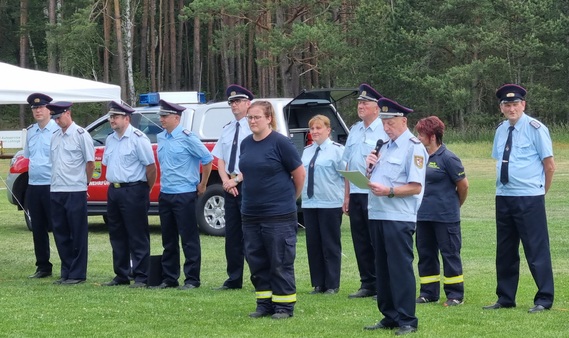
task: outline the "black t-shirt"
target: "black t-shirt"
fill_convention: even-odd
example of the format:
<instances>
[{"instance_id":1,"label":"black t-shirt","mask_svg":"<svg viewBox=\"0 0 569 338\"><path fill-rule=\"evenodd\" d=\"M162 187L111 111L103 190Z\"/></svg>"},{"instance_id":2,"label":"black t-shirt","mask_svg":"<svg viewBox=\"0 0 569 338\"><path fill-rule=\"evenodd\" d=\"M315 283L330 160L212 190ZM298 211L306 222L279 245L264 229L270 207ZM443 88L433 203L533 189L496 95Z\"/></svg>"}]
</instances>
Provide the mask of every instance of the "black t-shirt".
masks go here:
<instances>
[{"instance_id":1,"label":"black t-shirt","mask_svg":"<svg viewBox=\"0 0 569 338\"><path fill-rule=\"evenodd\" d=\"M242 141L240 148L239 169L243 173L242 200L241 211L243 215L258 216L271 216L288 214L296 211L296 190L290 174L302 164L299 153L290 139L273 130L266 138L260 141L255 141L251 134Z\"/></svg>"}]
</instances>

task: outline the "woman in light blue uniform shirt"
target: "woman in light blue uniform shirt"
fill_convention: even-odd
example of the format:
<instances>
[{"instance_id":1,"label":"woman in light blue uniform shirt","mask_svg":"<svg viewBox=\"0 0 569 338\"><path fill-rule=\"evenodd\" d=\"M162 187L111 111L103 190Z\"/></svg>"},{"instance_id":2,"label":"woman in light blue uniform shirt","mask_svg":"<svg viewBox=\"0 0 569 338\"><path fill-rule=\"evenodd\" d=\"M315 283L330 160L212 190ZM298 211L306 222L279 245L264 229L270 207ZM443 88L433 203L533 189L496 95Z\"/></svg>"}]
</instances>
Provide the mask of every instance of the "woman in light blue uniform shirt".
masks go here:
<instances>
[{"instance_id":1,"label":"woman in light blue uniform shirt","mask_svg":"<svg viewBox=\"0 0 569 338\"><path fill-rule=\"evenodd\" d=\"M342 208L344 192L344 180L337 170L344 170L347 164L342 159L344 147L330 139L331 128L329 118L323 115L316 115L309 122L310 134L314 142L303 150L302 161L307 173L302 192L302 205L306 229L306 236L309 267L312 285L314 289L311 294L323 293L328 294L336 294L339 290L341 266L341 236Z\"/></svg>"}]
</instances>

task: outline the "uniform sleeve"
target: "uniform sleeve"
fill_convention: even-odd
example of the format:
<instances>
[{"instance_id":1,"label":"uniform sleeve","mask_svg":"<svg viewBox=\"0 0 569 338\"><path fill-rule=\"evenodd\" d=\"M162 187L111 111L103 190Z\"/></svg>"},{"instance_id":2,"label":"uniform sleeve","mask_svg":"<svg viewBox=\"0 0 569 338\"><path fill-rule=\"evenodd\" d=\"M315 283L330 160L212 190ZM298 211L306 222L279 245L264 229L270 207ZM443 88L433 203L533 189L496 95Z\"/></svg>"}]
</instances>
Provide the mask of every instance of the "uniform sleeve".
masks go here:
<instances>
[{"instance_id":1,"label":"uniform sleeve","mask_svg":"<svg viewBox=\"0 0 569 338\"><path fill-rule=\"evenodd\" d=\"M29 132L29 128L26 134L26 141L24 147L24 156L25 158L29 158L30 157L29 146L30 139Z\"/></svg>"},{"instance_id":2,"label":"uniform sleeve","mask_svg":"<svg viewBox=\"0 0 569 338\"><path fill-rule=\"evenodd\" d=\"M542 124L540 127L536 129L537 133L534 141L535 143L536 150L538 153L541 161L543 161L545 158L553 156L552 142L548 128ZM530 128L534 128L531 125Z\"/></svg>"},{"instance_id":3,"label":"uniform sleeve","mask_svg":"<svg viewBox=\"0 0 569 338\"><path fill-rule=\"evenodd\" d=\"M85 132L80 135L80 139L81 147L83 150L86 162L93 162L94 160L94 154L95 154L93 141L89 133L85 130Z\"/></svg>"},{"instance_id":4,"label":"uniform sleeve","mask_svg":"<svg viewBox=\"0 0 569 338\"><path fill-rule=\"evenodd\" d=\"M460 159L454 154L448 151L449 155L445 160L445 169L447 173L453 182L457 182L461 180L466 177L464 168L462 164Z\"/></svg>"},{"instance_id":5,"label":"uniform sleeve","mask_svg":"<svg viewBox=\"0 0 569 338\"><path fill-rule=\"evenodd\" d=\"M497 160L501 159L500 152L497 146L499 137L499 134L500 128L497 128L495 132L493 143L492 152L492 159L493 157L496 161Z\"/></svg>"},{"instance_id":6,"label":"uniform sleeve","mask_svg":"<svg viewBox=\"0 0 569 338\"><path fill-rule=\"evenodd\" d=\"M428 160L427 152L422 144L417 144L413 143L410 153L408 165L408 178L407 183L415 182L424 185L425 180L426 168L426 164Z\"/></svg>"},{"instance_id":7,"label":"uniform sleeve","mask_svg":"<svg viewBox=\"0 0 569 338\"><path fill-rule=\"evenodd\" d=\"M190 146L189 150L191 154L199 158L202 164L208 164L213 161L213 156L204 144L192 133L189 137L186 138Z\"/></svg>"},{"instance_id":8,"label":"uniform sleeve","mask_svg":"<svg viewBox=\"0 0 569 338\"><path fill-rule=\"evenodd\" d=\"M147 166L155 163L154 152L153 154L152 146L149 139L146 137L139 137L139 140L137 144L137 151L139 156L138 156L141 162L144 166Z\"/></svg>"}]
</instances>

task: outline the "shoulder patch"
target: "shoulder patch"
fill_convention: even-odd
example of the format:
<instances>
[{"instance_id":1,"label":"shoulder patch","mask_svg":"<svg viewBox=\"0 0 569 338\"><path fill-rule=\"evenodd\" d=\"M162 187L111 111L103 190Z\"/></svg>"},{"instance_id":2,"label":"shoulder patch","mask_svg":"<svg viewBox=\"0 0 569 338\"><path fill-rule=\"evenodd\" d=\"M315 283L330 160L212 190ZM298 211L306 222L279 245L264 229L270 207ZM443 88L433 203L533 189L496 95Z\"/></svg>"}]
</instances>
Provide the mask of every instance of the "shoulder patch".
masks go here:
<instances>
[{"instance_id":1,"label":"shoulder patch","mask_svg":"<svg viewBox=\"0 0 569 338\"><path fill-rule=\"evenodd\" d=\"M86 131L82 128L78 128L77 130L79 134L82 134Z\"/></svg>"},{"instance_id":2,"label":"shoulder patch","mask_svg":"<svg viewBox=\"0 0 569 338\"><path fill-rule=\"evenodd\" d=\"M222 127L225 128L225 127L230 125L231 123L232 122L228 122L227 124Z\"/></svg>"},{"instance_id":3,"label":"shoulder patch","mask_svg":"<svg viewBox=\"0 0 569 338\"><path fill-rule=\"evenodd\" d=\"M420 144L422 142L416 137L414 136L410 138L410 141L416 144Z\"/></svg>"},{"instance_id":4,"label":"shoulder patch","mask_svg":"<svg viewBox=\"0 0 569 338\"><path fill-rule=\"evenodd\" d=\"M142 137L144 135L140 130L136 129L134 130L134 134L138 136L138 137Z\"/></svg>"},{"instance_id":5,"label":"shoulder patch","mask_svg":"<svg viewBox=\"0 0 569 338\"><path fill-rule=\"evenodd\" d=\"M183 131L184 135L185 133L188 137L191 133L192 132L186 129L184 129Z\"/></svg>"},{"instance_id":6,"label":"shoulder patch","mask_svg":"<svg viewBox=\"0 0 569 338\"><path fill-rule=\"evenodd\" d=\"M26 129L28 130L32 128L33 126L33 124L29 125Z\"/></svg>"},{"instance_id":7,"label":"shoulder patch","mask_svg":"<svg viewBox=\"0 0 569 338\"><path fill-rule=\"evenodd\" d=\"M505 120L501 122L496 126L496 130L497 129L505 122L507 121Z\"/></svg>"},{"instance_id":8,"label":"shoulder patch","mask_svg":"<svg viewBox=\"0 0 569 338\"><path fill-rule=\"evenodd\" d=\"M338 143L333 141L332 144L338 147L342 147L342 144Z\"/></svg>"},{"instance_id":9,"label":"shoulder patch","mask_svg":"<svg viewBox=\"0 0 569 338\"><path fill-rule=\"evenodd\" d=\"M530 125L536 129L538 129L542 126L541 125L538 121L534 120L532 120L531 122L530 120Z\"/></svg>"}]
</instances>

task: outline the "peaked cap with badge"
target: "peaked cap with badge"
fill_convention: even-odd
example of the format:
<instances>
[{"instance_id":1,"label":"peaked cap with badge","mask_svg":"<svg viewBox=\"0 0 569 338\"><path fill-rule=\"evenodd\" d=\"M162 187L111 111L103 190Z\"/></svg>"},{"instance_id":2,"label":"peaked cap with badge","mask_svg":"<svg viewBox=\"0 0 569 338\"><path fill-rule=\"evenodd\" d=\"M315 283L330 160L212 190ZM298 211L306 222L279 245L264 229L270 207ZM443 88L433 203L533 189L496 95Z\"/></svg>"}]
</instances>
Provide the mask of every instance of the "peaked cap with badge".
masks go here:
<instances>
[{"instance_id":1,"label":"peaked cap with badge","mask_svg":"<svg viewBox=\"0 0 569 338\"><path fill-rule=\"evenodd\" d=\"M27 101L30 105L31 108L35 108L48 105L53 99L49 96L45 94L39 93L33 93L28 96Z\"/></svg>"},{"instance_id":2,"label":"peaked cap with badge","mask_svg":"<svg viewBox=\"0 0 569 338\"><path fill-rule=\"evenodd\" d=\"M527 94L527 90L521 86L514 84L506 84L498 88L496 92L496 96L501 103L510 102L519 102L525 100L525 95Z\"/></svg>"},{"instance_id":3,"label":"peaked cap with badge","mask_svg":"<svg viewBox=\"0 0 569 338\"><path fill-rule=\"evenodd\" d=\"M408 114L413 112L413 109L404 106L393 100L386 98L381 98L378 102L380 109L379 117L383 119L387 119L395 117L406 117Z\"/></svg>"},{"instance_id":4,"label":"peaked cap with badge","mask_svg":"<svg viewBox=\"0 0 569 338\"><path fill-rule=\"evenodd\" d=\"M181 115L184 110L186 110L186 108L177 104L168 102L164 100L159 100L160 108L159 115L164 116L166 116L170 114L174 114Z\"/></svg>"},{"instance_id":5,"label":"peaked cap with badge","mask_svg":"<svg viewBox=\"0 0 569 338\"><path fill-rule=\"evenodd\" d=\"M363 83L359 86L359 95L357 99L357 100L362 101L368 101L379 102L377 101L383 97L383 96L372 87L369 84Z\"/></svg>"},{"instance_id":6,"label":"peaked cap with badge","mask_svg":"<svg viewBox=\"0 0 569 338\"><path fill-rule=\"evenodd\" d=\"M109 115L123 115L132 114L135 110L129 106L125 104L121 104L121 103L115 101L111 101L108 106L109 111Z\"/></svg>"},{"instance_id":7,"label":"peaked cap with badge","mask_svg":"<svg viewBox=\"0 0 569 338\"><path fill-rule=\"evenodd\" d=\"M50 111L51 118L54 119L59 118L64 112L68 111L73 104L72 102L62 101L58 101L58 102L47 104L47 106L46 106Z\"/></svg>"},{"instance_id":8,"label":"peaked cap with badge","mask_svg":"<svg viewBox=\"0 0 569 338\"><path fill-rule=\"evenodd\" d=\"M244 99L253 100L254 98L253 94L247 89L243 87L236 84L232 84L227 87L226 91L226 95L228 99L229 102L240 99Z\"/></svg>"}]
</instances>

